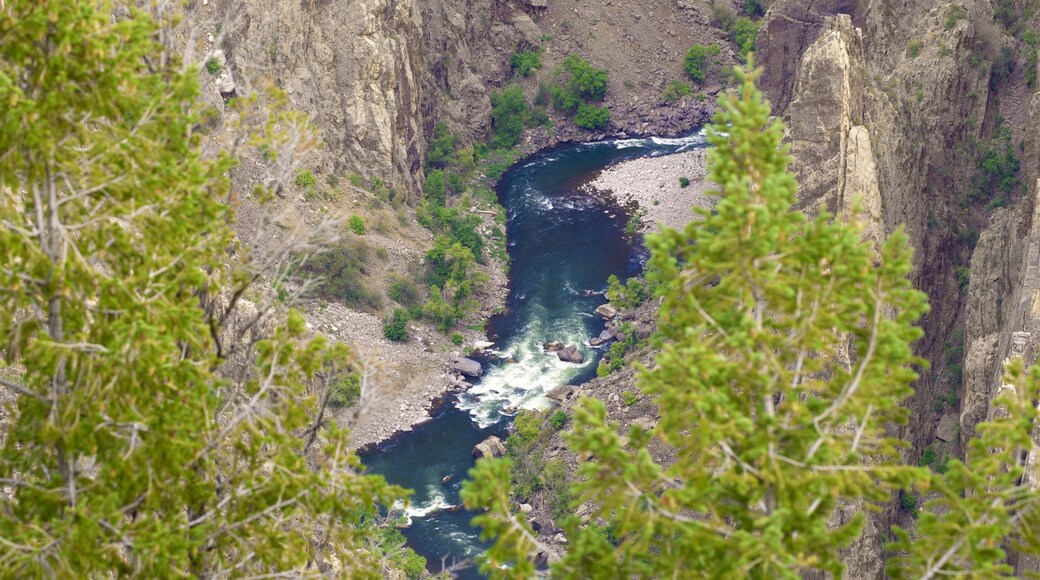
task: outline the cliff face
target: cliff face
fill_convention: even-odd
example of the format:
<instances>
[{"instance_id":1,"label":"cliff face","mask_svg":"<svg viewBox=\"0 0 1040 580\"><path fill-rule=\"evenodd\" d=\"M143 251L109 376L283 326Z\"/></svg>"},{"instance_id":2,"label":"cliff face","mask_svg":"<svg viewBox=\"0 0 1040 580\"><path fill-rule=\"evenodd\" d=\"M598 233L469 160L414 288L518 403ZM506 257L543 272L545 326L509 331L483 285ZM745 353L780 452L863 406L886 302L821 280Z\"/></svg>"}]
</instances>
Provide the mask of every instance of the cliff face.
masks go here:
<instances>
[{"instance_id":1,"label":"cliff face","mask_svg":"<svg viewBox=\"0 0 1040 580\"><path fill-rule=\"evenodd\" d=\"M1033 96L1025 113L998 102L1005 88L994 75L992 62L1000 47L1015 44L995 23L988 1L962 2L963 13L951 18L950 7L923 2L777 0L769 9L757 46L765 67L762 84L786 124L800 189L800 206L809 210L822 206L842 214L858 199L871 236L877 238L904 226L915 249L914 283L929 294L932 309L922 322L926 334L917 351L931 362L931 369L922 373L909 404L912 420L901 434L914 444L906 459L915 464L925 446L934 446L938 453L960 456L977 423L993 413L990 402L1000 384L1004 361L1022 355L1027 363L1035 362L1040 346L1040 228L1037 223L1038 133L1040 129L1040 96ZM978 144L990 140L998 114L1006 115L1025 143L1021 146L1023 194L1012 206L991 212L967 202L980 151ZM908 525L907 517L892 509L873 518L860 541L846 552L849 578L882 578L883 542L879 532L895 521ZM974 229L982 230L977 246L971 248ZM1020 570L1034 569L1035 563L1018 562ZM1020 77L1002 81L1021 84ZM963 284L970 259L970 277Z\"/></svg>"},{"instance_id":2,"label":"cliff face","mask_svg":"<svg viewBox=\"0 0 1040 580\"><path fill-rule=\"evenodd\" d=\"M420 2L413 0L366 0L350 2L311 0L217 0L194 3L185 16L200 22L210 17L227 28L205 31L212 36L223 36L220 45L227 57L227 70L242 92L248 92L248 84L268 77L287 93L292 106L309 114L327 146L316 156L319 168L326 172L355 172L367 179L378 178L413 194L421 187L426 146L437 119L443 120L465 140L484 138L489 130L490 109L487 86L502 80L509 71L508 59L515 47L538 46L538 28L520 6L502 1L488 5L467 0Z\"/></svg>"}]
</instances>

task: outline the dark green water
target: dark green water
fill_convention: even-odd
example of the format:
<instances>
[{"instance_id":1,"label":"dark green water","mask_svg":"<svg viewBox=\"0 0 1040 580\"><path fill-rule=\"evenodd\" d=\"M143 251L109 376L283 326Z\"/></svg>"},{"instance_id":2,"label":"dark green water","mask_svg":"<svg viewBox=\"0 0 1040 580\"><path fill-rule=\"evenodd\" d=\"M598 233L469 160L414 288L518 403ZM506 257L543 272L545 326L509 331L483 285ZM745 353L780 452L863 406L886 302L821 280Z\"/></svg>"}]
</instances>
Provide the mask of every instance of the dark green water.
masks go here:
<instances>
[{"instance_id":1,"label":"dark green water","mask_svg":"<svg viewBox=\"0 0 1040 580\"><path fill-rule=\"evenodd\" d=\"M616 273L622 280L640 270L648 254L638 240L624 234L628 216L609 198L589 195L580 188L604 168L619 161L641 157L665 155L705 146L701 133L678 139L639 139L566 145L537 155L515 166L498 184L499 201L508 211L507 235L511 266L507 312L488 321L488 334L503 355L510 355L518 362L485 367L485 376L468 392L454 397L431 421L402 436L397 437L362 457L370 472L384 475L389 482L415 490L407 513L413 523L403 531L410 547L428 559L432 570L439 570L442 558L461 560L478 556L487 548L479 539L479 531L469 525L473 514L449 508L460 504L459 489L473 463L472 447L491 435L506 436L509 418L500 412L507 407L548 408L544 393L559 384L579 384L592 377L604 349L590 347L587 340L600 334L604 324L592 311L606 299L588 291L603 292L608 276ZM578 345L586 360L581 366L560 362L554 353L543 353L541 345L551 340ZM480 578L473 567L458 576ZM441 484L445 476L452 476L450 484Z\"/></svg>"}]
</instances>

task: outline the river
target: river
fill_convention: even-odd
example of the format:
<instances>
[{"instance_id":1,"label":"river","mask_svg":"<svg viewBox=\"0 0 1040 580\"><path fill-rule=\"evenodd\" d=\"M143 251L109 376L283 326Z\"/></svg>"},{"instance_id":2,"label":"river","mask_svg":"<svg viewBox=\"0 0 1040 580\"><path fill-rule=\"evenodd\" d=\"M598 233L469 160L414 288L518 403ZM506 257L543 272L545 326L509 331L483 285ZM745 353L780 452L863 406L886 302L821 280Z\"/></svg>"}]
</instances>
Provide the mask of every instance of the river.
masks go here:
<instances>
[{"instance_id":1,"label":"river","mask_svg":"<svg viewBox=\"0 0 1040 580\"><path fill-rule=\"evenodd\" d=\"M592 377L605 347L591 348L587 341L603 330L603 322L592 313L606 298L586 291L603 292L608 276L616 273L622 280L640 271L648 255L637 236L626 235L627 213L609 196L592 196L580 189L602 169L623 160L676 153L705 145L703 131L687 137L618 140L564 145L535 155L517 164L497 184L498 201L506 208L510 280L506 311L488 321L487 330L503 357L511 357L517 362L485 364L485 376L469 391L455 396L427 423L394 438L361 457L369 473L381 474L390 482L413 490L411 507L406 511L412 524L403 530L409 545L428 560L431 570L440 570L442 558L461 560L478 556L487 546L479 540L479 530L470 526L471 512L449 509L460 504L459 489L473 463L472 448L492 434L506 439L509 417L501 412L507 407L546 408L550 405L543 393L560 384L579 384ZM580 347L585 363L578 365L559 361L555 353L544 353L541 346L552 339ZM474 566L458 574L460 578L481 578Z\"/></svg>"}]
</instances>

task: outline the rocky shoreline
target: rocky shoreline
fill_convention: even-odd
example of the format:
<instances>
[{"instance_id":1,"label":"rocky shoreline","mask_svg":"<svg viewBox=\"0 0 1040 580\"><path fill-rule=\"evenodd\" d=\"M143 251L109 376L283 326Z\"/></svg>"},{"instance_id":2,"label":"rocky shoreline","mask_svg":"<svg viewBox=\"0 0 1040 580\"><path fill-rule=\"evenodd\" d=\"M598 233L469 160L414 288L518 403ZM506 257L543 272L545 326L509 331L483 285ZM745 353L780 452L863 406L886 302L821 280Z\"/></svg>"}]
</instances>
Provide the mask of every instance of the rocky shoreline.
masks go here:
<instances>
[{"instance_id":1,"label":"rocky shoreline","mask_svg":"<svg viewBox=\"0 0 1040 580\"><path fill-rule=\"evenodd\" d=\"M680 229L697 217L691 209L697 207L707 209L714 203L715 197L709 193L713 185L706 180L707 170L707 149L696 150L658 157L650 157L621 162L605 169L585 187L591 192L609 192L623 205L636 204L642 217L641 232L655 231L661 223L675 229Z\"/></svg>"},{"instance_id":2,"label":"rocky shoreline","mask_svg":"<svg viewBox=\"0 0 1040 580\"><path fill-rule=\"evenodd\" d=\"M620 139L652 137L670 137L684 135L708 123L714 114L714 98L702 101L689 97L685 97L672 106L654 106L643 103L624 106L612 105L611 110L612 117L607 129L600 131L591 131L579 128L571 122L556 122L552 128L540 127L530 132L521 147L524 156L530 156L550 148L569 143L600 141L608 139Z\"/></svg>"}]
</instances>

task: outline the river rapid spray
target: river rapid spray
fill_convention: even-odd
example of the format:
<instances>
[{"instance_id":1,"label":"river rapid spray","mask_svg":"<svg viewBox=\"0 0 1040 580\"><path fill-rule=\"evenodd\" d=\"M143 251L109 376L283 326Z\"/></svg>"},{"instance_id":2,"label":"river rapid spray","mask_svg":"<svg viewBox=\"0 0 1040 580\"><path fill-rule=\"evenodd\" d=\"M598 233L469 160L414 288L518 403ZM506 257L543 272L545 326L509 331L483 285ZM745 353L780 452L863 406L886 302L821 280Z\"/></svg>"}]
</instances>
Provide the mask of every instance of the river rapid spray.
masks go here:
<instances>
[{"instance_id":1,"label":"river rapid spray","mask_svg":"<svg viewBox=\"0 0 1040 580\"><path fill-rule=\"evenodd\" d=\"M433 570L439 570L443 558L461 560L478 556L487 546L479 540L479 531L469 525L472 514L460 509L459 488L473 462L472 447L492 434L505 439L510 419L507 408L542 409L551 406L544 393L560 384L580 384L592 377L606 346L592 348L588 342L603 329L603 322L592 311L606 300L601 294L611 273L623 279L639 272L648 256L643 245L624 231L629 217L611 196L594 196L580 190L602 169L619 161L679 153L706 145L703 130L687 137L630 139L564 145L537 154L515 165L500 181L497 188L500 203L506 208L510 279L506 311L488 321L487 330L504 362L482 362L486 374L467 392L453 395L432 420L388 441L361 457L369 472L383 475L389 482L414 490L410 506L402 511L411 525L403 530L410 546L426 558ZM542 344L555 340L578 347L584 358L583 364L566 363L543 351ZM458 576L480 578L473 567Z\"/></svg>"}]
</instances>

